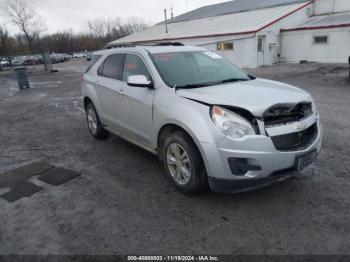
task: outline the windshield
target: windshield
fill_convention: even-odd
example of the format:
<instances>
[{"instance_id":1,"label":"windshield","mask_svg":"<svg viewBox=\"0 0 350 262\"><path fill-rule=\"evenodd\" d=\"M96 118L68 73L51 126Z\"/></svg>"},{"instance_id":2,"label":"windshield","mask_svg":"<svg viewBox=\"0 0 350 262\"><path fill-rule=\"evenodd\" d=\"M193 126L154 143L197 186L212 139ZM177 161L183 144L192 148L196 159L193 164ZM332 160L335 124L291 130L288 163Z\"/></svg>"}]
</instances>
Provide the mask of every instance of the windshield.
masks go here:
<instances>
[{"instance_id":1,"label":"windshield","mask_svg":"<svg viewBox=\"0 0 350 262\"><path fill-rule=\"evenodd\" d=\"M153 61L159 73L168 86L179 88L193 88L216 85L218 84L239 81L247 81L251 79L238 67L220 55L210 51L205 52L185 52L163 53L155 54L151 55Z\"/></svg>"}]
</instances>

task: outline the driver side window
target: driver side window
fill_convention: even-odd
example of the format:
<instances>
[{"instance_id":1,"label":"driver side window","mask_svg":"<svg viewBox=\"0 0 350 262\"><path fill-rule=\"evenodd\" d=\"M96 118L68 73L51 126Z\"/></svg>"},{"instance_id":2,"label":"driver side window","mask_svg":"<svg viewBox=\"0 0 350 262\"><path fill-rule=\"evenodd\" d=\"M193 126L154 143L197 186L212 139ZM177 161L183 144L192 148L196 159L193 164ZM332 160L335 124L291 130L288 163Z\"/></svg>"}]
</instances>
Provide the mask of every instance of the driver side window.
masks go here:
<instances>
[{"instance_id":1,"label":"driver side window","mask_svg":"<svg viewBox=\"0 0 350 262\"><path fill-rule=\"evenodd\" d=\"M125 56L124 54L113 54L115 55L111 55L105 59L104 63L102 64L98 70L98 75L117 80L120 80L121 78L123 61Z\"/></svg>"},{"instance_id":2,"label":"driver side window","mask_svg":"<svg viewBox=\"0 0 350 262\"><path fill-rule=\"evenodd\" d=\"M124 64L123 76L122 80L127 83L129 75L130 76L137 75L144 75L149 80L151 80L151 76L148 70L148 69L143 61L139 56L131 54L128 54L126 57Z\"/></svg>"}]
</instances>

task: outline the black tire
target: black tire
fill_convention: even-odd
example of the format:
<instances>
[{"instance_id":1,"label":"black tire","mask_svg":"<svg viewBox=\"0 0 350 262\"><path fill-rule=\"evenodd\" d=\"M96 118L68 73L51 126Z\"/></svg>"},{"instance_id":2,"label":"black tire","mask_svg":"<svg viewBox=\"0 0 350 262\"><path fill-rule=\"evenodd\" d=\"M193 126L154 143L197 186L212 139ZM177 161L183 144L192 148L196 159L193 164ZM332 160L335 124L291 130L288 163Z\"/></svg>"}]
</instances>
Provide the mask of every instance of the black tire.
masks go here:
<instances>
[{"instance_id":1,"label":"black tire","mask_svg":"<svg viewBox=\"0 0 350 262\"><path fill-rule=\"evenodd\" d=\"M96 110L92 102L89 102L86 106L86 117L88 128L90 132L91 135L96 139L100 140L104 140L108 138L109 136L109 132L103 128L100 119ZM96 127L94 128L92 128L90 123L89 122L89 114L91 114L93 113L95 114L96 122Z\"/></svg>"},{"instance_id":2,"label":"black tire","mask_svg":"<svg viewBox=\"0 0 350 262\"><path fill-rule=\"evenodd\" d=\"M200 153L197 147L190 137L186 133L179 131L173 133L168 137L165 140L162 150L162 157L166 174L173 182L178 189L182 192L186 194L192 195L201 193L208 189L208 179L206 173L205 167ZM190 165L190 176L189 181L185 184L181 184L175 179L170 170L168 163L167 153L169 148L172 144L176 145L180 145L186 152L188 156Z\"/></svg>"}]
</instances>

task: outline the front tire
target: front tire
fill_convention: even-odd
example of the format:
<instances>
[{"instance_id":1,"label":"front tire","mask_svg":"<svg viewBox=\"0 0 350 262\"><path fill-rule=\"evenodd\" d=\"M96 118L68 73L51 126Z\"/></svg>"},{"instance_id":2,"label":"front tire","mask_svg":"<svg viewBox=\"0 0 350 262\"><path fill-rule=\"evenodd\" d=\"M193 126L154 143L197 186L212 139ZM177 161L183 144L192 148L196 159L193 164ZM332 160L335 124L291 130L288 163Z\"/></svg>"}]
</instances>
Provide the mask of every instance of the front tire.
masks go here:
<instances>
[{"instance_id":1,"label":"front tire","mask_svg":"<svg viewBox=\"0 0 350 262\"><path fill-rule=\"evenodd\" d=\"M162 152L162 157L165 170L168 176L179 190L186 194L199 194L208 188L208 181L203 161L198 149L190 137L183 132L175 132L165 140Z\"/></svg>"},{"instance_id":2,"label":"front tire","mask_svg":"<svg viewBox=\"0 0 350 262\"><path fill-rule=\"evenodd\" d=\"M102 140L107 139L109 135L108 131L104 129L101 123L100 119L94 106L91 102L87 104L86 109L86 114L88 127L91 134L95 139Z\"/></svg>"}]
</instances>

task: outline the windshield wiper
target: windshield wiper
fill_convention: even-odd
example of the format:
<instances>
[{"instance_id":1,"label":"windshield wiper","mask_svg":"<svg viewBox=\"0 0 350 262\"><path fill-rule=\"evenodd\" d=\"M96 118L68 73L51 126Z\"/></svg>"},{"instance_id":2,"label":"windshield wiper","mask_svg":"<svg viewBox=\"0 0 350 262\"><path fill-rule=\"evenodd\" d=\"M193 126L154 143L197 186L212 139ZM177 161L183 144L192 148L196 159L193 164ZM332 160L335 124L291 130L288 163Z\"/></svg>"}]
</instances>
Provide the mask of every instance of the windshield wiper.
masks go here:
<instances>
[{"instance_id":1,"label":"windshield wiper","mask_svg":"<svg viewBox=\"0 0 350 262\"><path fill-rule=\"evenodd\" d=\"M230 78L228 79L222 80L222 83L239 82L242 81L249 81L249 79L245 78Z\"/></svg>"},{"instance_id":2,"label":"windshield wiper","mask_svg":"<svg viewBox=\"0 0 350 262\"><path fill-rule=\"evenodd\" d=\"M205 83L191 84L180 86L176 86L176 89L185 89L198 88L211 86L217 84L217 82L208 82L210 83Z\"/></svg>"},{"instance_id":3,"label":"windshield wiper","mask_svg":"<svg viewBox=\"0 0 350 262\"><path fill-rule=\"evenodd\" d=\"M187 89L198 88L212 86L218 85L224 83L234 82L245 81L249 81L249 79L243 78L229 78L231 79L227 79L218 81L209 82L205 83L191 84L180 86L176 86L176 89Z\"/></svg>"}]
</instances>

